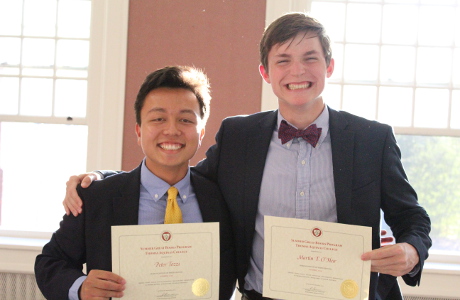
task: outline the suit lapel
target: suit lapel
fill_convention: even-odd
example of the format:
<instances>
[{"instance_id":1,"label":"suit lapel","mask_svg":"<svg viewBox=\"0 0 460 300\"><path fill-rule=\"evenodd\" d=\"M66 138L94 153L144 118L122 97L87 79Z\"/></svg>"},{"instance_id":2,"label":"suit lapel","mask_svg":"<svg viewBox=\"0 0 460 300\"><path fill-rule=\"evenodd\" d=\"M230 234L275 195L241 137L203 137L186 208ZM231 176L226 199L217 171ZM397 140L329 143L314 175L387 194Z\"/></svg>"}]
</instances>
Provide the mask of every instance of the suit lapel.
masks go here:
<instances>
[{"instance_id":1,"label":"suit lapel","mask_svg":"<svg viewBox=\"0 0 460 300\"><path fill-rule=\"evenodd\" d=\"M243 199L245 199L242 208L244 208L247 226L245 226L246 234L246 239L247 245L252 245L253 236L254 234L255 222L258 206L261 185L265 163L273 131L276 125L277 117L277 111L272 111L266 115L256 124L248 129L246 141L246 151L244 176L245 176L244 185L245 183ZM248 255L250 255L251 247L247 247L249 252Z\"/></svg>"},{"instance_id":2,"label":"suit lapel","mask_svg":"<svg viewBox=\"0 0 460 300\"><path fill-rule=\"evenodd\" d=\"M139 167L130 172L125 174L124 182L121 182L119 186L120 193L120 197L113 197L113 225L137 225L138 223L139 204L140 190L140 165Z\"/></svg>"},{"instance_id":3,"label":"suit lapel","mask_svg":"<svg viewBox=\"0 0 460 300\"><path fill-rule=\"evenodd\" d=\"M329 112L330 120L329 120L331 136L332 155L334 179L338 223L354 224L354 216L351 207L352 182L353 168L354 132L347 130L348 122L338 111L328 108Z\"/></svg>"}]
</instances>

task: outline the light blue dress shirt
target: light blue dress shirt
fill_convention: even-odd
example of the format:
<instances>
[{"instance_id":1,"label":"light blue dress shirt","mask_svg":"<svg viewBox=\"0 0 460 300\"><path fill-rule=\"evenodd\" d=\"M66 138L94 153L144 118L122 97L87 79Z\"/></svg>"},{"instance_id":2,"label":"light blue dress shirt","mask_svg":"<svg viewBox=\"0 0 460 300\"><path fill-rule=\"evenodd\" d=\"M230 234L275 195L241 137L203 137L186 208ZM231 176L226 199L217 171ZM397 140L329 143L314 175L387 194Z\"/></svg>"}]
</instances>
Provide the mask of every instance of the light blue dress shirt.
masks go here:
<instances>
[{"instance_id":1,"label":"light blue dress shirt","mask_svg":"<svg viewBox=\"0 0 460 300\"><path fill-rule=\"evenodd\" d=\"M278 137L278 129L281 122L285 118L278 112L277 127L273 133L267 155L262 181L257 214L255 231L249 269L245 279L245 290L254 290L262 294L264 251L264 215L272 216L337 222L337 214L333 174L331 142L329 130L329 113L326 107L318 118L313 122L317 127L322 128L321 136L315 148L301 138L296 138L283 145Z\"/></svg>"},{"instance_id":2,"label":"light blue dress shirt","mask_svg":"<svg viewBox=\"0 0 460 300\"><path fill-rule=\"evenodd\" d=\"M163 224L167 201L167 191L170 187L170 185L155 175L146 167L144 158L141 168L141 173L140 196L138 222L139 225L159 224ZM182 212L183 218L183 223L198 223L203 221L199 205L190 180L190 168L184 178L174 185L179 191L177 201ZM78 291L86 276L82 276L77 279L69 290L69 300L79 300Z\"/></svg>"}]
</instances>

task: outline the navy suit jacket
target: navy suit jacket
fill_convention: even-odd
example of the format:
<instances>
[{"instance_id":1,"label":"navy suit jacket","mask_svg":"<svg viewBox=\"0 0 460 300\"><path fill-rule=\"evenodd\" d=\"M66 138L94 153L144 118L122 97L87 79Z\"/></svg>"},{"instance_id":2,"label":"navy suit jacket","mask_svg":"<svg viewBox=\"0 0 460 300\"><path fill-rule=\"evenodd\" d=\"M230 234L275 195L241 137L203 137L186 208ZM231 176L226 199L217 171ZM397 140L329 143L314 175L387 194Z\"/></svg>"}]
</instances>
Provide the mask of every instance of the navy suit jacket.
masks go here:
<instances>
[{"instance_id":1,"label":"navy suit jacket","mask_svg":"<svg viewBox=\"0 0 460 300\"><path fill-rule=\"evenodd\" d=\"M329 109L329 124L332 147L332 155L338 223L368 226L372 227L372 245L374 249L380 247L380 218L382 209L385 215L385 220L391 228L397 242L408 242L417 249L420 259L420 271L413 277L406 275L402 277L408 285L415 285L419 283L424 260L428 257L428 250L431 245L431 241L428 235L430 230L430 220L425 210L418 204L416 193L408 182L400 158L400 151L390 126L358 117L345 112ZM277 120L277 111L269 111L246 116L231 117L224 120L216 136L216 144L207 151L205 160L201 161L196 168L199 172L218 183L230 211L235 238L237 258L237 271L239 287L243 288L251 254L262 178L269 145ZM379 274L372 272L370 286L370 299L402 299L395 277Z\"/></svg>"},{"instance_id":2,"label":"navy suit jacket","mask_svg":"<svg viewBox=\"0 0 460 300\"><path fill-rule=\"evenodd\" d=\"M35 273L38 286L47 299L68 299L68 291L76 279L85 274L82 271L83 264L87 263L87 272L93 269L97 269L111 271L111 225L138 225L138 216L140 189L140 166L130 172L117 174L101 181L96 181L87 189L78 188L78 192L84 203L83 213L76 217L65 215L59 229L54 233L49 243L45 245L41 254L37 256L35 266ZM217 185L191 169L191 182L196 195L204 222L220 222L220 290L219 299L230 299L235 288L236 278L233 237L228 210Z\"/></svg>"}]
</instances>

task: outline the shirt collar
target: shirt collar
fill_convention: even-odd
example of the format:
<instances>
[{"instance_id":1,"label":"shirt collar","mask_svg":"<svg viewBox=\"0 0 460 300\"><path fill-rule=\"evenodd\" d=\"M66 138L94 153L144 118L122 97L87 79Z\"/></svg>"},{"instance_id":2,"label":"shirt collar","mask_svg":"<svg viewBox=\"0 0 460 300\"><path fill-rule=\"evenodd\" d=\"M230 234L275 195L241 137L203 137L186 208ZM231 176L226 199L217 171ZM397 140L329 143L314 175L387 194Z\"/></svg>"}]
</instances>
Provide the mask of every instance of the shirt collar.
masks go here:
<instances>
[{"instance_id":1,"label":"shirt collar","mask_svg":"<svg viewBox=\"0 0 460 300\"><path fill-rule=\"evenodd\" d=\"M324 140L328 133L329 127L329 112L328 107L326 104L323 110L316 120L313 121L309 126L312 124L316 124L318 128L322 128L321 136L320 137L316 148L319 148ZM284 120L290 125L298 129L300 128L298 128L284 119L279 110L276 112L278 113L277 120L277 126L275 130L277 133L279 127L282 120ZM295 139L286 143L285 146L289 149ZM278 139L280 144L281 144L281 140ZM305 128L301 128L304 129L308 128L308 126Z\"/></svg>"},{"instance_id":2,"label":"shirt collar","mask_svg":"<svg viewBox=\"0 0 460 300\"><path fill-rule=\"evenodd\" d=\"M170 187L170 185L166 182L151 172L147 167L144 159L142 163L141 170L141 184L146 190L150 195L152 200L157 201L164 195L165 195ZM190 176L190 167L184 177L184 178L174 185L179 191L178 198L184 203L186 202L187 198L191 193Z\"/></svg>"}]
</instances>

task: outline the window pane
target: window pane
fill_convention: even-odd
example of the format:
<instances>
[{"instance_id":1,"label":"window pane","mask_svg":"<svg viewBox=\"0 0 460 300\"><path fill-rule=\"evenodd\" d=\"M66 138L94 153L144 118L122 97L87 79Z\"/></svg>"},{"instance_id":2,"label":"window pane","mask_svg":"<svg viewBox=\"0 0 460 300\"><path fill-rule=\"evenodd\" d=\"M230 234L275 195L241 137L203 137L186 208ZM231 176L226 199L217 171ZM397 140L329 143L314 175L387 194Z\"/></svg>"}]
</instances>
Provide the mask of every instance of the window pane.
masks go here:
<instances>
[{"instance_id":1,"label":"window pane","mask_svg":"<svg viewBox=\"0 0 460 300\"><path fill-rule=\"evenodd\" d=\"M446 84L450 83L451 78L452 60L452 50L447 48L433 48L422 47L418 49L417 68L417 83L434 84Z\"/></svg>"},{"instance_id":2,"label":"window pane","mask_svg":"<svg viewBox=\"0 0 460 300\"><path fill-rule=\"evenodd\" d=\"M453 72L452 80L455 87L460 88L460 48L456 48L454 51L454 55Z\"/></svg>"},{"instance_id":3,"label":"window pane","mask_svg":"<svg viewBox=\"0 0 460 300\"><path fill-rule=\"evenodd\" d=\"M460 30L457 29L460 28L460 7L457 7L456 11L455 22L456 22L455 29L456 27L455 34L455 43L457 47L460 47Z\"/></svg>"},{"instance_id":4,"label":"window pane","mask_svg":"<svg viewBox=\"0 0 460 300\"><path fill-rule=\"evenodd\" d=\"M313 2L311 6L311 14L321 22L326 29L327 33L332 41L344 41L345 17L345 10L346 6L342 3L314 2Z\"/></svg>"},{"instance_id":5,"label":"window pane","mask_svg":"<svg viewBox=\"0 0 460 300\"><path fill-rule=\"evenodd\" d=\"M55 42L53 39L37 39L25 38L23 42L23 75L42 76L53 76L54 70L54 64Z\"/></svg>"},{"instance_id":6,"label":"window pane","mask_svg":"<svg viewBox=\"0 0 460 300\"><path fill-rule=\"evenodd\" d=\"M85 117L86 115L87 82L84 80L66 80L62 79L60 80L56 80L55 103L55 116L69 117Z\"/></svg>"},{"instance_id":7,"label":"window pane","mask_svg":"<svg viewBox=\"0 0 460 300\"><path fill-rule=\"evenodd\" d=\"M414 117L414 124L416 127L435 128L447 128L448 113L449 105L449 91L446 89L432 89L420 88L416 90L415 106Z\"/></svg>"},{"instance_id":8,"label":"window pane","mask_svg":"<svg viewBox=\"0 0 460 300\"><path fill-rule=\"evenodd\" d=\"M385 3L389 3L404 4L418 4L419 0L385 0Z\"/></svg>"},{"instance_id":9,"label":"window pane","mask_svg":"<svg viewBox=\"0 0 460 300\"><path fill-rule=\"evenodd\" d=\"M19 78L7 77L0 77L0 114L11 115L16 115L18 112L19 82Z\"/></svg>"},{"instance_id":10,"label":"window pane","mask_svg":"<svg viewBox=\"0 0 460 300\"><path fill-rule=\"evenodd\" d=\"M56 56L57 70L57 76L76 77L87 77L88 62L89 56L89 41L69 40L59 40L57 43L57 52Z\"/></svg>"},{"instance_id":11,"label":"window pane","mask_svg":"<svg viewBox=\"0 0 460 300\"><path fill-rule=\"evenodd\" d=\"M460 90L454 90L452 93L452 99L451 118L451 128L460 129Z\"/></svg>"},{"instance_id":12,"label":"window pane","mask_svg":"<svg viewBox=\"0 0 460 300\"><path fill-rule=\"evenodd\" d=\"M380 87L379 100L378 121L389 124L393 126L408 127L412 126L412 112L413 90L412 88L384 87Z\"/></svg>"},{"instance_id":13,"label":"window pane","mask_svg":"<svg viewBox=\"0 0 460 300\"><path fill-rule=\"evenodd\" d=\"M52 109L53 85L53 79L33 78L22 78L21 88L20 115L38 116L51 116Z\"/></svg>"},{"instance_id":14,"label":"window pane","mask_svg":"<svg viewBox=\"0 0 460 300\"><path fill-rule=\"evenodd\" d=\"M20 44L21 40L18 38L14 38L4 37L0 39L0 74L16 75L19 74L20 54Z\"/></svg>"},{"instance_id":15,"label":"window pane","mask_svg":"<svg viewBox=\"0 0 460 300\"><path fill-rule=\"evenodd\" d=\"M345 80L364 81L368 82L377 80L378 68L379 54L379 50L378 46L364 45L347 45L345 49L345 59L344 74Z\"/></svg>"},{"instance_id":16,"label":"window pane","mask_svg":"<svg viewBox=\"0 0 460 300\"><path fill-rule=\"evenodd\" d=\"M91 1L77 0L71 1L59 1L58 22L58 36L61 37L85 38L89 38L90 32L91 6Z\"/></svg>"},{"instance_id":17,"label":"window pane","mask_svg":"<svg viewBox=\"0 0 460 300\"><path fill-rule=\"evenodd\" d=\"M365 3L374 2L378 3L382 1L380 0L353 0L353 2L361 2Z\"/></svg>"},{"instance_id":18,"label":"window pane","mask_svg":"<svg viewBox=\"0 0 460 300\"><path fill-rule=\"evenodd\" d=\"M381 82L390 83L413 83L414 81L415 51L416 51L414 47L395 46L382 46L381 55L381 67L380 78Z\"/></svg>"},{"instance_id":19,"label":"window pane","mask_svg":"<svg viewBox=\"0 0 460 300\"><path fill-rule=\"evenodd\" d=\"M37 124L31 123L11 123L1 122L0 127L0 167L3 174L1 202L1 229L37 231L54 231L64 212L61 202L64 196L63 188L70 174L80 174L85 171L87 130L86 126L78 125Z\"/></svg>"},{"instance_id":20,"label":"window pane","mask_svg":"<svg viewBox=\"0 0 460 300\"><path fill-rule=\"evenodd\" d=\"M421 4L428 4L445 5L455 5L457 0L421 0Z\"/></svg>"},{"instance_id":21,"label":"window pane","mask_svg":"<svg viewBox=\"0 0 460 300\"><path fill-rule=\"evenodd\" d=\"M456 137L436 137L424 136L398 135L397 139L402 151L402 161L404 165L409 179L417 193L420 204L426 209L431 219L431 231L430 236L433 240L432 250L460 251L460 184L460 155L460 138Z\"/></svg>"},{"instance_id":22,"label":"window pane","mask_svg":"<svg viewBox=\"0 0 460 300\"><path fill-rule=\"evenodd\" d=\"M343 95L343 104L342 108L344 110L362 117L373 120L375 119L376 111L376 87L372 86L361 86L345 85Z\"/></svg>"},{"instance_id":23,"label":"window pane","mask_svg":"<svg viewBox=\"0 0 460 300\"><path fill-rule=\"evenodd\" d=\"M51 37L55 36L56 28L56 0L24 0L24 27L23 31L24 35L33 36Z\"/></svg>"},{"instance_id":24,"label":"window pane","mask_svg":"<svg viewBox=\"0 0 460 300\"><path fill-rule=\"evenodd\" d=\"M348 42L355 42L376 43L380 41L380 34L381 6L372 4L349 4L347 12L347 27L346 38Z\"/></svg>"},{"instance_id":25,"label":"window pane","mask_svg":"<svg viewBox=\"0 0 460 300\"><path fill-rule=\"evenodd\" d=\"M1 14L0 21L0 35L21 35L22 11L22 1L0 0L0 10Z\"/></svg>"},{"instance_id":26,"label":"window pane","mask_svg":"<svg viewBox=\"0 0 460 300\"><path fill-rule=\"evenodd\" d=\"M418 10L417 6L399 5L384 5L384 11L382 29L382 42L384 43L408 45L413 45L416 41L418 17Z\"/></svg>"},{"instance_id":27,"label":"window pane","mask_svg":"<svg viewBox=\"0 0 460 300\"><path fill-rule=\"evenodd\" d=\"M328 84L323 93L322 96L325 102L331 107L338 110L341 109L340 101L341 99L341 85L335 84Z\"/></svg>"},{"instance_id":28,"label":"window pane","mask_svg":"<svg viewBox=\"0 0 460 300\"><path fill-rule=\"evenodd\" d=\"M455 10L451 7L435 6L423 6L420 8L419 37L419 44L423 45L444 46L452 46L453 41L455 21L454 23Z\"/></svg>"}]
</instances>

